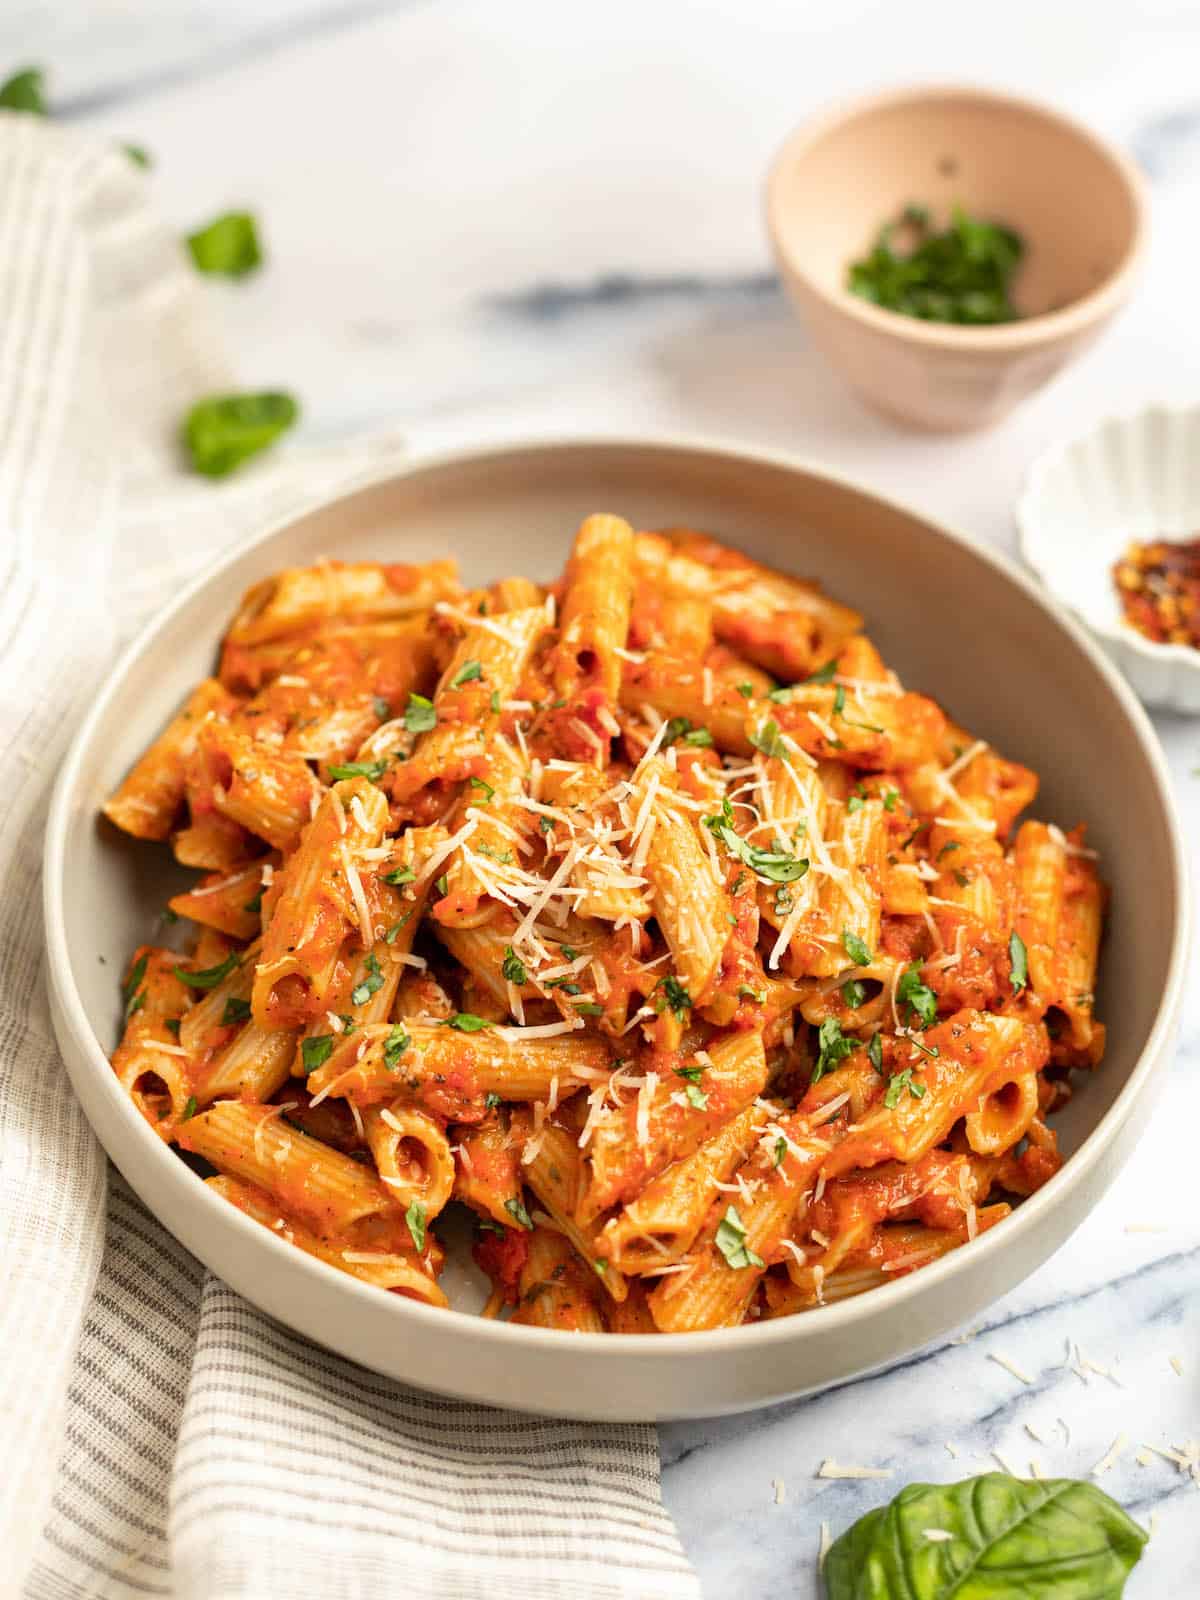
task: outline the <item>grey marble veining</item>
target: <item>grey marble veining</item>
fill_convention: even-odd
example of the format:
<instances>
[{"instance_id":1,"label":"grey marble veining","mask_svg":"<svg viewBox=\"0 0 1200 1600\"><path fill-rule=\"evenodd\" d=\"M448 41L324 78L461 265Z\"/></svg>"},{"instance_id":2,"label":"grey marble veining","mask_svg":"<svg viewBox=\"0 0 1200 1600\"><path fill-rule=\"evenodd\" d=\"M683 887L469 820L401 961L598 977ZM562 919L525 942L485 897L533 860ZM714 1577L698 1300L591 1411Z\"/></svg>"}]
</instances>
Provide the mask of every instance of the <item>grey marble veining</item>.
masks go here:
<instances>
[{"instance_id":1,"label":"grey marble veining","mask_svg":"<svg viewBox=\"0 0 1200 1600\"><path fill-rule=\"evenodd\" d=\"M181 230L233 203L259 211L270 260L257 280L212 290L244 380L294 387L306 405L302 444L400 424L418 446L540 432L683 433L725 436L822 460L1011 552L1013 502L1030 458L1052 440L1146 401L1200 399L1200 323L1192 313L1200 229L1200 8L1173 0L1009 0L999 26L976 29L956 0L849 0L820 10L780 0L747 5L616 0L600 9L539 0L245 0L241 2L12 0L0 9L0 68L44 62L61 113L98 134L149 146L160 204ZM1200 1594L1200 1487L1159 1456L1139 1466L1136 1451L1200 1439L1200 1214L1191 1180L1200 1115L1200 1004L1191 996L1164 1101L1134 1160L1084 1226L1044 1268L992 1307L973 1337L903 1358L889 1371L757 1415L663 1427L664 1493L712 1600L767 1594L814 1600L821 1521L835 1533L911 1479L948 1481L1006 1461L1018 1472L1088 1475L1122 1434L1128 1441L1102 1483L1156 1531L1130 1600L1184 1600ZM907 78L985 80L1053 99L1128 144L1154 183L1154 241L1140 294L1110 335L999 430L960 439L913 437L862 411L810 350L776 285L761 226L760 178L784 133L811 108L845 91ZM1200 722L1157 717L1187 828L1200 824ZM889 1470L888 1480L825 1480L815 1476L824 1458ZM1119 963L1104 1004L1121 1004ZM1032 1381L1024 1384L991 1356L1004 1356Z\"/></svg>"}]
</instances>

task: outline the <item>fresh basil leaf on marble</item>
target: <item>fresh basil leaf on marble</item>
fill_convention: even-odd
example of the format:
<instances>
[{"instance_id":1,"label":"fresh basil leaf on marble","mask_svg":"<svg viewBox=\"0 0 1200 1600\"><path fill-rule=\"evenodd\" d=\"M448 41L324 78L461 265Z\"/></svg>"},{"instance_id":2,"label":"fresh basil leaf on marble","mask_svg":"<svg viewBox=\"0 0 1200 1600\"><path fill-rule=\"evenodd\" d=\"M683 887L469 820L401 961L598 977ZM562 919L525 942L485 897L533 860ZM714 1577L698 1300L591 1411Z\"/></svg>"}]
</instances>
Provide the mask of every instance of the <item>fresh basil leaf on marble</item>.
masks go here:
<instances>
[{"instance_id":1,"label":"fresh basil leaf on marble","mask_svg":"<svg viewBox=\"0 0 1200 1600\"><path fill-rule=\"evenodd\" d=\"M255 218L249 212L235 211L220 215L205 226L186 236L186 242L194 264L203 274L240 278L256 270L262 263L262 253Z\"/></svg>"},{"instance_id":2,"label":"fresh basil leaf on marble","mask_svg":"<svg viewBox=\"0 0 1200 1600\"><path fill-rule=\"evenodd\" d=\"M829 1550L823 1574L829 1600L952 1600L1068 1600L1120 1600L1128 1575L1139 1559L1148 1536L1121 1507L1093 1483L1068 1479L1024 1480L990 1472L952 1485L913 1484L901 1491L889 1505L867 1513L838 1538Z\"/></svg>"},{"instance_id":3,"label":"fresh basil leaf on marble","mask_svg":"<svg viewBox=\"0 0 1200 1600\"><path fill-rule=\"evenodd\" d=\"M245 461L269 446L298 419L300 409L294 398L284 392L267 392L207 397L192 407L183 424L183 439L194 469L200 474L211 477L226 477Z\"/></svg>"},{"instance_id":4,"label":"fresh basil leaf on marble","mask_svg":"<svg viewBox=\"0 0 1200 1600\"><path fill-rule=\"evenodd\" d=\"M31 67L18 71L7 79L0 87L0 108L42 116L48 115L44 93L44 69Z\"/></svg>"}]
</instances>

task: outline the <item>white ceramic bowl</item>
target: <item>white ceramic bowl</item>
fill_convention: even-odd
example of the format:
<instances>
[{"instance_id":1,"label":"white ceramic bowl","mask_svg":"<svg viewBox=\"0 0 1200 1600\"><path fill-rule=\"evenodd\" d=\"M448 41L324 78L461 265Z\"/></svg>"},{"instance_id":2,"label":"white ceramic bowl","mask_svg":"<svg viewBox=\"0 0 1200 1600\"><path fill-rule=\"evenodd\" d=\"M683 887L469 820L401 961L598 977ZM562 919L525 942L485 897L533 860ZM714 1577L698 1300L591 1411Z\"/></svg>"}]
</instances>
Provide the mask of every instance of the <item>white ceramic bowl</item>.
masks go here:
<instances>
[{"instance_id":1,"label":"white ceramic bowl","mask_svg":"<svg viewBox=\"0 0 1200 1600\"><path fill-rule=\"evenodd\" d=\"M284 1322L367 1366L433 1390L548 1413L610 1420L726 1413L809 1391L886 1364L971 1317L1050 1256L1096 1203L1138 1139L1167 1061L1182 984L1187 908L1184 860L1163 761L1141 706L1084 635L1000 557L850 484L777 458L689 444L593 442L521 445L426 460L263 535L192 586L128 651L98 694L61 771L48 821L44 886L50 989L56 1030L75 1088L102 1143L146 1204L190 1250L241 1294ZM1120 986L1099 984L1111 1036L1107 1060L1057 1121L1069 1158L1061 1172L999 1227L938 1263L871 1294L799 1316L704 1335L573 1335L494 1322L389 1297L296 1251L210 1192L131 1107L105 1059L119 1032L117 974L181 876L165 848L134 844L98 820L96 808L195 681L212 668L217 638L244 589L277 568L325 555L411 561L454 552L473 582L516 571L544 577L559 570L576 524L595 509L619 511L641 526L688 524L718 532L754 555L823 582L865 609L873 637L911 685L944 696L964 725L1043 773L1042 813L1068 824L1085 816L1115 888L1108 964L1120 973ZM480 1303L468 1268L448 1269L448 1289L458 1307Z\"/></svg>"},{"instance_id":2,"label":"white ceramic bowl","mask_svg":"<svg viewBox=\"0 0 1200 1600\"><path fill-rule=\"evenodd\" d=\"M1154 643L1124 622L1111 567L1131 540L1195 537L1200 531L1200 407L1185 409L1153 407L1125 417L1107 419L1082 436L1048 450L1034 462L1016 509L1022 555L1053 596L1083 619L1147 704L1193 714L1200 713L1200 651L1187 645Z\"/></svg>"}]
</instances>

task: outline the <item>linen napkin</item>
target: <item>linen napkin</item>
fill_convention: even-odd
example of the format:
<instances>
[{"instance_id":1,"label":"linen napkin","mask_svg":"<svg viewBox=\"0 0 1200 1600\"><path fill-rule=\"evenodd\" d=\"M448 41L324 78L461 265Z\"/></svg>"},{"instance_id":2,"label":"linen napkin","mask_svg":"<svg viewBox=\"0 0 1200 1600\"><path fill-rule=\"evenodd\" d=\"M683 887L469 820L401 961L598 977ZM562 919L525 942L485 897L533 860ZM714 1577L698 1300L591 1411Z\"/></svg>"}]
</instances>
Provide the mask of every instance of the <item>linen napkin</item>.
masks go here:
<instances>
[{"instance_id":1,"label":"linen napkin","mask_svg":"<svg viewBox=\"0 0 1200 1600\"><path fill-rule=\"evenodd\" d=\"M172 234L153 214L147 180L124 156L32 118L0 112L0 745L8 754L8 781L0 786L0 1441L0 1595L42 1600L158 1595L180 1600L377 1600L386 1594L444 1599L697 1600L700 1591L661 1503L655 1429L546 1420L439 1399L369 1373L308 1343L241 1301L170 1238L107 1163L72 1094L51 1033L42 974L39 861L48 790L71 728L122 639L170 593L234 539L337 486L399 448L394 437L261 464L225 486L186 477L174 458L176 419L197 396L236 385L209 320L211 287L196 279ZM272 374L243 374L248 385L269 384Z\"/></svg>"}]
</instances>

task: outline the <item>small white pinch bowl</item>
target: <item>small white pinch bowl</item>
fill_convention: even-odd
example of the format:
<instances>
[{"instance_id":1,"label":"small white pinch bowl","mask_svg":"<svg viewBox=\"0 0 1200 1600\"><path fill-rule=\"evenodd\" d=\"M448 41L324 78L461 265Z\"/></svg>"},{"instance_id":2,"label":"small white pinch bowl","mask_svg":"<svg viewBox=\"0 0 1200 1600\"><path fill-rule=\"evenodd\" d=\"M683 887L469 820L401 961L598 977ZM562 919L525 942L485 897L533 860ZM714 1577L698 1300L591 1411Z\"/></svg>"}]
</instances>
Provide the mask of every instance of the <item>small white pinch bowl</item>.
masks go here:
<instances>
[{"instance_id":1,"label":"small white pinch bowl","mask_svg":"<svg viewBox=\"0 0 1200 1600\"><path fill-rule=\"evenodd\" d=\"M1157 405L1127 416L1106 419L1085 434L1048 450L1034 461L1016 508L1021 554L1052 596L1081 618L1147 705L1200 715L1200 650L1181 644L1160 644L1146 638L1125 622L1112 574L1113 565L1130 541L1187 538L1200 532L1200 406L1178 410Z\"/></svg>"},{"instance_id":2,"label":"small white pinch bowl","mask_svg":"<svg viewBox=\"0 0 1200 1600\"><path fill-rule=\"evenodd\" d=\"M147 1206L180 1241L236 1291L293 1329L375 1370L437 1392L529 1411L609 1421L715 1415L816 1391L886 1365L973 1317L1052 1255L1097 1204L1140 1139L1168 1067L1186 972L1189 902L1185 852L1160 745L1136 697L1075 622L1004 558L855 484L793 460L700 441L604 440L514 443L429 457L346 493L249 540L180 594L127 651L98 691L60 771L47 823L44 880L48 982L54 1027L73 1086L100 1141ZM544 578L560 570L578 521L599 508L618 510L642 527L684 524L715 531L748 552L864 605L871 634L910 685L943 697L965 726L1040 772L1039 815L1069 824L1084 817L1113 891L1110 929L1098 984L1109 1035L1105 1063L1054 1120L1067 1158L1062 1170L999 1226L932 1265L868 1294L800 1315L704 1333L648 1335L569 1334L477 1317L487 1291L462 1239L447 1238L448 1312L385 1294L303 1254L215 1195L137 1113L106 1060L121 1031L116 982L131 949L151 931L165 899L186 877L166 848L137 844L97 817L100 804L195 682L211 670L218 639L244 589L279 568L328 556L415 562L454 553L470 582L485 583L514 570Z\"/></svg>"}]
</instances>

